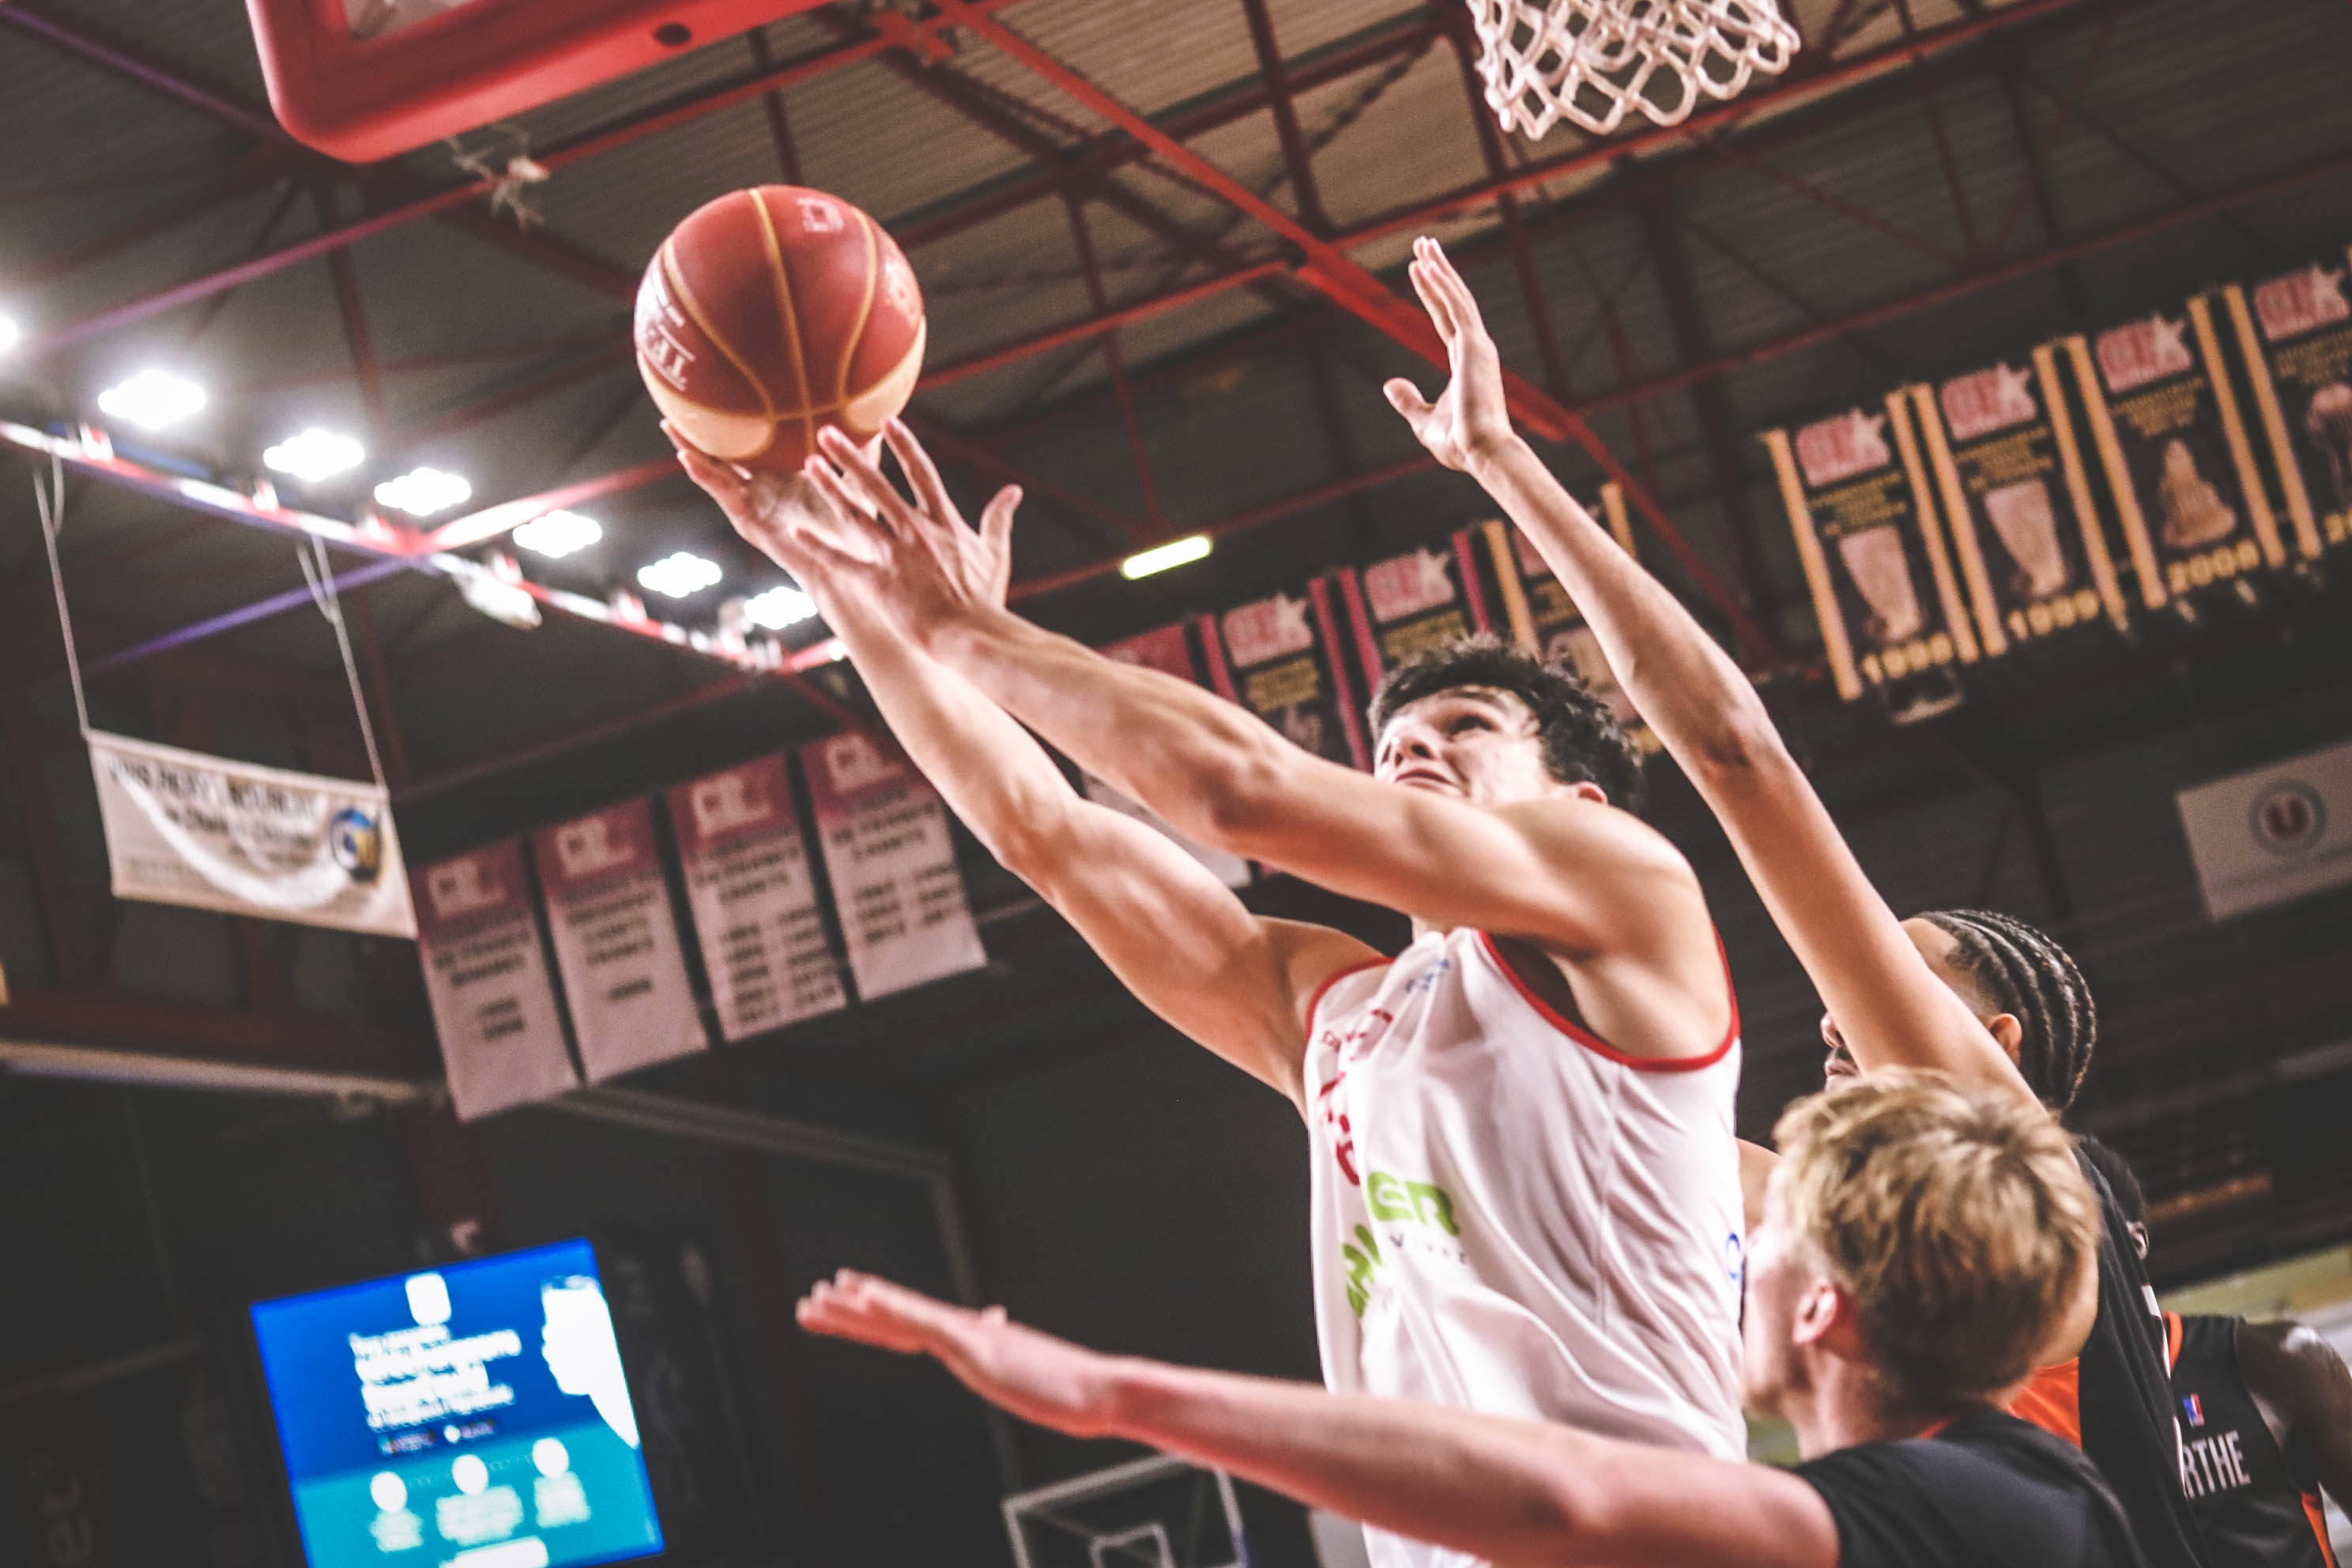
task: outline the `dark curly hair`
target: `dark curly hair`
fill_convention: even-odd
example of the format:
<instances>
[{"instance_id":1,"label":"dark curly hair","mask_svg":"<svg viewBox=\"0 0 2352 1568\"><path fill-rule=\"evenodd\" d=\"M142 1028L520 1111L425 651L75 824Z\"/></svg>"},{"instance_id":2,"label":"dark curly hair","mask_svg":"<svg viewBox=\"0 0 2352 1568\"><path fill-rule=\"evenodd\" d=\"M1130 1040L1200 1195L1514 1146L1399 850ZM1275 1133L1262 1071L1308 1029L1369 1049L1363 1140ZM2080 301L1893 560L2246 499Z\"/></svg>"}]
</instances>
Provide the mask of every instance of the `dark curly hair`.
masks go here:
<instances>
[{"instance_id":1,"label":"dark curly hair","mask_svg":"<svg viewBox=\"0 0 2352 1568\"><path fill-rule=\"evenodd\" d=\"M1509 692L1525 703L1536 720L1547 771L1562 783L1592 783L1600 787L1612 804L1631 810L1639 803L1643 779L1641 755L1607 703L1594 695L1583 679L1564 665L1548 664L1531 653L1491 636L1478 636L1428 647L1412 656L1388 676L1373 699L1369 714L1376 736L1407 705L1444 690L1474 687Z\"/></svg>"},{"instance_id":2,"label":"dark curly hair","mask_svg":"<svg viewBox=\"0 0 2352 1568\"><path fill-rule=\"evenodd\" d=\"M2097 1011L2086 982L2070 954L2050 935L2009 915L1983 910L1926 910L1921 917L1956 939L1951 962L1968 983L1979 1013L2011 1013L2022 1026L2018 1065L2026 1082L2043 1102L2061 1111L2073 1103L2088 1069L2096 1033Z\"/></svg>"}]
</instances>

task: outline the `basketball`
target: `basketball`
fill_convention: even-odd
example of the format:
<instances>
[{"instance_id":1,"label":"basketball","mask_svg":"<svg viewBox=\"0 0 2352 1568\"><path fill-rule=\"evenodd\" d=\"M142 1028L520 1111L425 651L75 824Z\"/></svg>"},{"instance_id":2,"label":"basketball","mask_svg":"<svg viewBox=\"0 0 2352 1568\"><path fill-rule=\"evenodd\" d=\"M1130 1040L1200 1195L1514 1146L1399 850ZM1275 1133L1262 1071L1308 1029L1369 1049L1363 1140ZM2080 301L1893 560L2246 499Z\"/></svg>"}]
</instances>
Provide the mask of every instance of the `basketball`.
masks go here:
<instances>
[{"instance_id":1,"label":"basketball","mask_svg":"<svg viewBox=\"0 0 2352 1568\"><path fill-rule=\"evenodd\" d=\"M862 442L907 405L919 374L926 336L925 309L911 268L898 246L866 212L829 194L797 186L771 185L734 191L695 210L667 237L646 270L636 299L634 334L638 367L656 405L688 442L710 456L756 468L795 469L814 449L819 427L835 424Z\"/></svg>"}]
</instances>

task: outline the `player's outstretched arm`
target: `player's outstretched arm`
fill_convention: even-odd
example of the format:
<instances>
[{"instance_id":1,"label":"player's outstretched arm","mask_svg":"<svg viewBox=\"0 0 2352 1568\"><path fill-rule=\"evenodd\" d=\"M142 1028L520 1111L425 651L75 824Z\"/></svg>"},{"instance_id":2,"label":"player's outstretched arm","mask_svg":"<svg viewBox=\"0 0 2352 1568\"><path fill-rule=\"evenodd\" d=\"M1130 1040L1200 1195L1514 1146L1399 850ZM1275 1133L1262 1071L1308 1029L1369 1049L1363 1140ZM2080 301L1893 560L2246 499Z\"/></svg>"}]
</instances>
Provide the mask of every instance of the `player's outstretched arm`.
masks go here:
<instances>
[{"instance_id":1,"label":"player's outstretched arm","mask_svg":"<svg viewBox=\"0 0 2352 1568\"><path fill-rule=\"evenodd\" d=\"M835 468L814 462L809 473L833 490L838 515L866 517L866 543L889 561L880 578L902 635L957 668L1017 720L1193 838L1444 926L1471 925L1534 942L1562 956L1675 952L1701 992L1720 983L1696 879L1669 842L1629 816L1581 799L1554 798L1492 811L1378 781L1307 752L1251 715L1187 681L1112 659L1009 613L966 566L976 537L955 518L918 442L895 422L887 438L915 480L919 505L901 498L878 468L833 431L820 437Z\"/></svg>"},{"instance_id":2,"label":"player's outstretched arm","mask_svg":"<svg viewBox=\"0 0 2352 1568\"><path fill-rule=\"evenodd\" d=\"M873 1278L847 1272L814 1288L797 1313L808 1329L906 1353L933 1354L974 1392L1024 1418L1076 1436L1119 1436L1179 1454L1344 1516L1496 1563L1664 1568L1834 1568L1839 1556L1835 1522L1817 1491L1794 1476L1771 1468L1603 1439L1552 1425L1097 1353L1008 1321L1000 1310L979 1312L949 1305Z\"/></svg>"},{"instance_id":3,"label":"player's outstretched arm","mask_svg":"<svg viewBox=\"0 0 2352 1568\"><path fill-rule=\"evenodd\" d=\"M2286 1435L2283 1447L2291 1473L2301 1486L2321 1489L2339 1509L2352 1508L2352 1374L2340 1352L2317 1331L2300 1321L2283 1321L2264 1323L2242 1322L2235 1336L2240 1369L2250 1393L2283 1418Z\"/></svg>"},{"instance_id":4,"label":"player's outstretched arm","mask_svg":"<svg viewBox=\"0 0 2352 1568\"><path fill-rule=\"evenodd\" d=\"M813 556L796 521L813 523L830 503L803 479L747 479L699 454L681 450L682 461L750 540L793 573L819 601L830 627L842 637L895 736L987 849L1067 919L1133 994L1175 1026L1297 1102L1305 1036L1301 1002L1331 971L1372 955L1366 945L1328 928L1259 918L1190 857L1152 828L1081 797L1037 742L958 675L894 634L877 611L861 568ZM992 502L980 538L1001 547L1017 491Z\"/></svg>"},{"instance_id":5,"label":"player's outstretched arm","mask_svg":"<svg viewBox=\"0 0 2352 1568\"><path fill-rule=\"evenodd\" d=\"M1620 683L1713 811L1862 1067L1935 1068L1965 1081L2032 1094L2009 1057L1964 1003L1932 973L1861 867L1785 743L1749 681L1666 589L1622 550L1510 426L1496 348L1467 287L1433 239L1418 240L1409 276L1449 350L1451 383L1433 404L1403 379L1386 384L1388 397L1438 460L1478 479L1535 545L1589 622Z\"/></svg>"}]
</instances>

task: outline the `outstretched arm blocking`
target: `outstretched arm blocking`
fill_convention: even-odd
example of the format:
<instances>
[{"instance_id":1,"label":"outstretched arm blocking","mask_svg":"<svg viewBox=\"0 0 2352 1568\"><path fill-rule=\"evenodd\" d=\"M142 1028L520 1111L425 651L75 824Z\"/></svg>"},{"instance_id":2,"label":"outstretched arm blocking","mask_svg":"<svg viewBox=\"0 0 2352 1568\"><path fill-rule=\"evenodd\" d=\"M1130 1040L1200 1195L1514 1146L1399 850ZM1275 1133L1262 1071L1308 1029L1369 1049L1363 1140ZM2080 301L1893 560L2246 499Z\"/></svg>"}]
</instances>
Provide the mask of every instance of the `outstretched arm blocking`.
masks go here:
<instances>
[{"instance_id":1,"label":"outstretched arm blocking","mask_svg":"<svg viewBox=\"0 0 2352 1568\"><path fill-rule=\"evenodd\" d=\"M1452 382L1433 404L1402 379L1387 384L1387 396L1440 461L1476 478L1531 541L1585 616L1627 695L1715 813L1780 931L1799 957L1861 1066L1933 1068L1967 1083L2032 1093L1987 1028L1932 971L1864 872L1781 738L1749 680L1670 593L1623 552L1510 427L1496 352L1468 289L1433 239L1419 240L1409 275L1448 348Z\"/></svg>"},{"instance_id":2,"label":"outstretched arm blocking","mask_svg":"<svg viewBox=\"0 0 2352 1568\"><path fill-rule=\"evenodd\" d=\"M1171 1025L1297 1101L1305 1037L1299 1002L1327 973L1370 954L1362 942L1323 928L1257 918L1199 864L1151 828L1081 797L1038 742L961 678L895 634L867 590L876 563L832 560L812 554L805 531L840 522L825 516L826 500L803 481L744 475L684 449L680 458L750 540L793 572L818 599L829 624L843 639L896 738L984 846L1075 926L1129 990ZM980 586L1002 592L1002 546L1016 490L992 503L968 565Z\"/></svg>"},{"instance_id":3,"label":"outstretched arm blocking","mask_svg":"<svg viewBox=\"0 0 2352 1568\"><path fill-rule=\"evenodd\" d=\"M1160 1447L1370 1525L1502 1563L1584 1565L1593 1568L1835 1568L1839 1552L1834 1521L1816 1490L1794 1476L1769 1468L1598 1438L1554 1425L1098 1354L1008 1321L1000 1309L974 1313L869 1277L847 1273L817 1287L798 1309L804 1327L894 1351L934 1355L973 1391L1022 1417L1076 1436L1119 1436Z\"/></svg>"}]
</instances>

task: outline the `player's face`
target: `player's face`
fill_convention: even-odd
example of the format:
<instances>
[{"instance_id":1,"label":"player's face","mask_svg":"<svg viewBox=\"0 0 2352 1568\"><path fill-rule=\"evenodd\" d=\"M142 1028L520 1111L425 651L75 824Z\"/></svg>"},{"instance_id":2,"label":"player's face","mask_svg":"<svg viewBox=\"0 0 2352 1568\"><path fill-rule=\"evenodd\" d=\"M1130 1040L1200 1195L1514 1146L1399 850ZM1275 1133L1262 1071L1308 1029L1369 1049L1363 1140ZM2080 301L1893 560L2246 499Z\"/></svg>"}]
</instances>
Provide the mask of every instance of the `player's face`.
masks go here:
<instances>
[{"instance_id":1,"label":"player's face","mask_svg":"<svg viewBox=\"0 0 2352 1568\"><path fill-rule=\"evenodd\" d=\"M1965 1000L1969 995L1957 971L1952 967L1948 957L1957 944L1950 934L1926 919L1915 918L1902 921L1903 929L1939 980ZM1859 1068L1833 1016L1824 1013L1820 1028L1827 1053L1824 1063L1825 1082L1832 1085L1859 1074Z\"/></svg>"},{"instance_id":2,"label":"player's face","mask_svg":"<svg viewBox=\"0 0 2352 1568\"><path fill-rule=\"evenodd\" d=\"M1572 789L1553 778L1545 767L1541 740L1534 715L1516 694L1486 688L1465 686L1431 694L1403 707L1390 721L1380 738L1374 773L1384 780L1488 806L1536 798Z\"/></svg>"},{"instance_id":3,"label":"player's face","mask_svg":"<svg viewBox=\"0 0 2352 1568\"><path fill-rule=\"evenodd\" d=\"M1744 1394L1748 1409L1761 1415L1777 1415L1781 1397L1788 1392L1796 1363L1792 1352L1798 1300L1808 1277L1801 1253L1781 1215L1778 1194L1768 1191L1762 1220L1747 1240L1744 1307L1742 1316Z\"/></svg>"}]
</instances>

